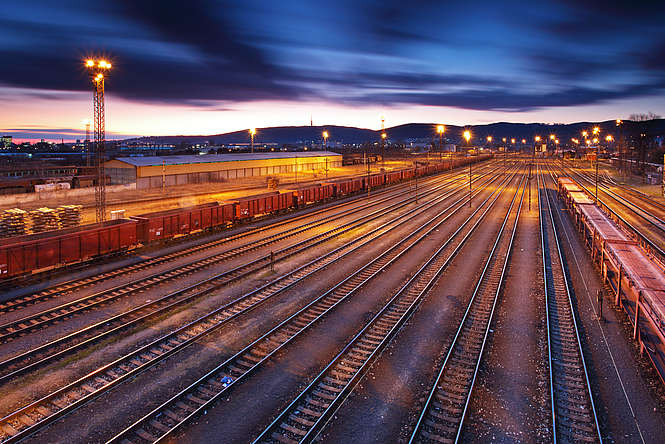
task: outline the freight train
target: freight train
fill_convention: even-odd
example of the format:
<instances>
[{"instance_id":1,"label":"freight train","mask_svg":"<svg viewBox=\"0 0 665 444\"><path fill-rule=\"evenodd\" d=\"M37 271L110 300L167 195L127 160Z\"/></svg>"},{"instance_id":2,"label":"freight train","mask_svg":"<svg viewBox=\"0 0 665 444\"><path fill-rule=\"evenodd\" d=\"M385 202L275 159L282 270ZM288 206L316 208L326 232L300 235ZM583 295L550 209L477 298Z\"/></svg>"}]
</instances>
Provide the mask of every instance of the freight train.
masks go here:
<instances>
[{"instance_id":1,"label":"freight train","mask_svg":"<svg viewBox=\"0 0 665 444\"><path fill-rule=\"evenodd\" d=\"M19 236L0 240L0 280L33 273L37 273L103 256L125 252L149 244L166 241L179 237L203 231L228 228L260 217L294 210L310 205L344 197L372 189L431 174L480 160L485 158L462 158L451 161L422 167L336 180L299 187L289 190L277 191L221 202L214 202L196 206L134 216L129 218L29 235Z\"/></svg>"}]
</instances>

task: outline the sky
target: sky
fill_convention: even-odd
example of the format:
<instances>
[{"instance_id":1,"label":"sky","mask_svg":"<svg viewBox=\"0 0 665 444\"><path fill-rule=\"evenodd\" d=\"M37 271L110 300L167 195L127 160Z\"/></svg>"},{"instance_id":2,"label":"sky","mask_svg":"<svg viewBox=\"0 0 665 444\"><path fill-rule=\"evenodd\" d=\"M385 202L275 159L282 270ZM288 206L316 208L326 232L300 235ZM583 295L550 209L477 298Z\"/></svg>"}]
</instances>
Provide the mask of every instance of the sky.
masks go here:
<instances>
[{"instance_id":1,"label":"sky","mask_svg":"<svg viewBox=\"0 0 665 444\"><path fill-rule=\"evenodd\" d=\"M211 0L115 0L111 1L45 0L3 0L0 18L0 132L19 139L83 139L85 119L92 119L92 86L82 61L89 57L109 59L113 67L106 77L106 121L107 139L142 135L215 134L253 127L288 125L343 125L379 129L383 116L387 127L412 122L437 122L461 125L497 122L570 122L607 120L649 111L665 116L665 1L611 2L594 0L524 1L346 0L215 1Z\"/></svg>"}]
</instances>

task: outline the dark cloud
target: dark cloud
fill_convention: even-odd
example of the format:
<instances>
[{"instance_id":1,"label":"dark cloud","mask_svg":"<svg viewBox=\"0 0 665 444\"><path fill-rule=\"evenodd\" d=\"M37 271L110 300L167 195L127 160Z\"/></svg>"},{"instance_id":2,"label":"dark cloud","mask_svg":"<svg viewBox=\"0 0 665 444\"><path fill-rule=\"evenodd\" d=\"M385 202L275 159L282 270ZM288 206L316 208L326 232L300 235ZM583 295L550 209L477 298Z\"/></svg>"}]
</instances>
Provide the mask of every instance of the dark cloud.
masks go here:
<instances>
[{"instance_id":1,"label":"dark cloud","mask_svg":"<svg viewBox=\"0 0 665 444\"><path fill-rule=\"evenodd\" d=\"M504 88L492 90L465 90L461 92L449 92L428 94L416 93L408 93L373 95L369 94L355 99L360 103L379 101L386 104L399 103L455 107L474 110L488 110L514 112L527 111L547 107L556 107L585 105L592 104L629 97L639 97L657 93L662 94L665 89L665 81L651 84L630 85L606 90L580 87L568 88L558 92L539 95L515 92L511 89Z\"/></svg>"},{"instance_id":2,"label":"dark cloud","mask_svg":"<svg viewBox=\"0 0 665 444\"><path fill-rule=\"evenodd\" d=\"M663 86L652 79L664 71L665 31L653 25L655 16L665 11L665 2L611 3L589 0L563 2L568 14L557 14L559 6L541 6L545 20L535 23L520 2L507 1L499 8L489 1L470 6L465 2L425 0L406 6L399 0L339 2L335 4L335 23L349 24L336 34L333 25L328 33L316 33L321 23L316 14L307 17L311 34L319 36L316 44L309 41L307 34L287 37L281 33L303 17L282 17L274 11L285 5L292 11L304 6L324 17L328 12L322 5L282 3L260 12L256 3L204 0L173 1L123 0L85 5L66 0L58 8L72 16L71 24L51 17L37 5L30 20L8 8L0 23L0 34L8 43L0 47L0 84L32 89L23 95L41 98L58 99L51 91L83 91L89 83L80 59L93 52L112 56L114 68L107 81L109 93L134 101L177 103L228 111L233 103L263 100L327 100L389 105L395 103L453 106L462 108L519 111L545 107L578 105L662 93ZM373 66L368 62L331 61L326 67L317 67L294 47L294 39L305 48L337 51L379 62L380 66ZM481 69L466 65L476 50L480 61L490 48L512 52L513 58L496 58L480 64ZM606 78L625 74L629 70L633 71L629 86L614 88ZM480 33L467 36L464 49L456 49L465 30L463 22L474 26ZM601 46L615 56L588 57ZM502 16L514 26L501 28L494 25ZM525 31L536 34L542 39L524 39ZM517 59L523 68L519 71L509 64ZM288 49L293 58L286 58L278 49ZM645 25L651 34L638 34ZM488 11L499 15L488 19ZM640 47L633 43L642 38Z\"/></svg>"}]
</instances>

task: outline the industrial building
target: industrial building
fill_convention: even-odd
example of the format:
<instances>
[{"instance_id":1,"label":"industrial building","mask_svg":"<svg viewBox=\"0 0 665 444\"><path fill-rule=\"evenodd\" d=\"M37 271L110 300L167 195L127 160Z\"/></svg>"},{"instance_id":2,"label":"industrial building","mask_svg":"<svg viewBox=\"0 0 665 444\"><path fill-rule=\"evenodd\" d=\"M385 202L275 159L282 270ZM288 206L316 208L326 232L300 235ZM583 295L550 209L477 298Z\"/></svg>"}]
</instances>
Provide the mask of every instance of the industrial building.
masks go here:
<instances>
[{"instance_id":1,"label":"industrial building","mask_svg":"<svg viewBox=\"0 0 665 444\"><path fill-rule=\"evenodd\" d=\"M135 182L138 189L144 189L178 185L231 181L235 179L290 173L296 171L309 171L342 166L342 155L328 151L307 151L303 152L282 152L200 155L137 157L119 157L105 163L105 172L109 176L111 184L125 184Z\"/></svg>"}]
</instances>

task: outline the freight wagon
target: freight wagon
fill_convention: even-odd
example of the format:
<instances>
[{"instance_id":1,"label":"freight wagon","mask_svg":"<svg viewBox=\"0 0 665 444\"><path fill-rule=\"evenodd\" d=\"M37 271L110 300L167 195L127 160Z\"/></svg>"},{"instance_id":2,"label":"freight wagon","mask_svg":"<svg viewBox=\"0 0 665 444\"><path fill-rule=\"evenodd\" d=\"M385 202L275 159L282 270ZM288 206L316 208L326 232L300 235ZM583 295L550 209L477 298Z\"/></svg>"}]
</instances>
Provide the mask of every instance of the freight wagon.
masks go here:
<instances>
[{"instance_id":1,"label":"freight wagon","mask_svg":"<svg viewBox=\"0 0 665 444\"><path fill-rule=\"evenodd\" d=\"M611 288L614 306L625 310L633 325L633 337L640 345L642 351L646 351L661 379L665 383L665 264L642 247L632 234L614 221L583 191L574 191L580 189L574 181L569 178L561 177L558 181L558 191L569 209L577 227L591 253L591 259L598 264L604 284Z\"/></svg>"},{"instance_id":2,"label":"freight wagon","mask_svg":"<svg viewBox=\"0 0 665 444\"><path fill-rule=\"evenodd\" d=\"M271 192L230 201L212 203L134 216L129 219L112 220L108 222L0 240L0 277L5 278L37 272L90 259L96 257L123 251L142 245L163 241L205 230L228 227L256 217L280 212L355 194L367 189L368 183L372 189L401 180L406 180L444 169L443 164L385 173L344 179L277 192ZM470 162L470 158L454 160L456 166Z\"/></svg>"},{"instance_id":3,"label":"freight wagon","mask_svg":"<svg viewBox=\"0 0 665 444\"><path fill-rule=\"evenodd\" d=\"M0 242L0 274L4 277L10 277L28 273L43 271L53 268L86 260L94 257L116 252L124 251L137 246L137 226L134 220L115 220L102 223L5 239Z\"/></svg>"},{"instance_id":4,"label":"freight wagon","mask_svg":"<svg viewBox=\"0 0 665 444\"><path fill-rule=\"evenodd\" d=\"M325 183L323 184L318 184L311 186L306 186L286 191L287 192L292 194L293 204L293 208L300 208L309 205L326 201L335 197L336 187L331 183Z\"/></svg>"},{"instance_id":5,"label":"freight wagon","mask_svg":"<svg viewBox=\"0 0 665 444\"><path fill-rule=\"evenodd\" d=\"M220 225L226 225L233 222L233 204L226 204L221 206L216 201L191 207L169 210L130 217L138 224L137 230L139 242L143 244L182 236Z\"/></svg>"},{"instance_id":6,"label":"freight wagon","mask_svg":"<svg viewBox=\"0 0 665 444\"><path fill-rule=\"evenodd\" d=\"M275 191L258 195L242 198L235 201L235 218L239 221L270 214L274 214L285 211L293 207L293 198L291 192L279 192Z\"/></svg>"}]
</instances>

